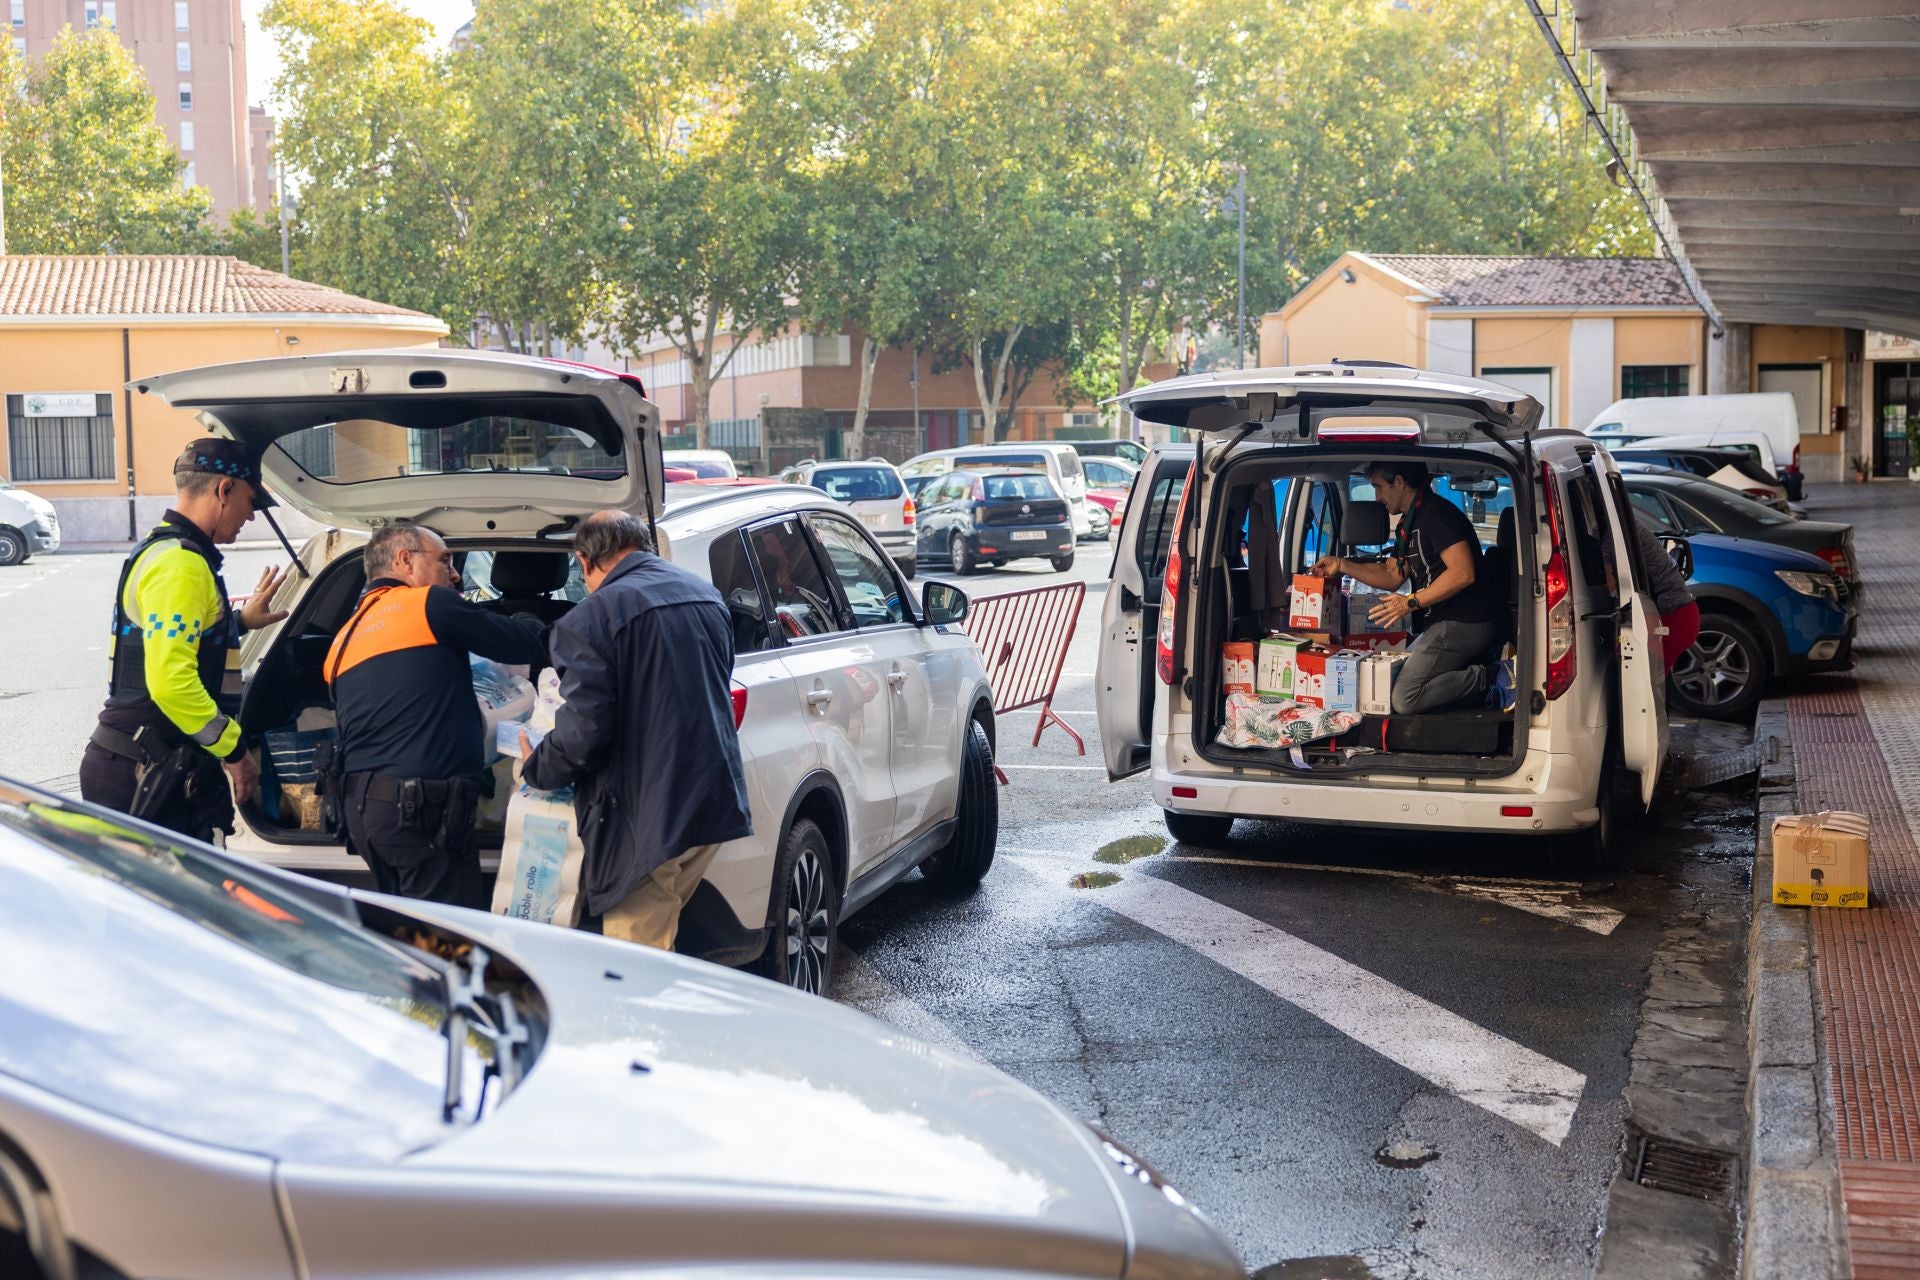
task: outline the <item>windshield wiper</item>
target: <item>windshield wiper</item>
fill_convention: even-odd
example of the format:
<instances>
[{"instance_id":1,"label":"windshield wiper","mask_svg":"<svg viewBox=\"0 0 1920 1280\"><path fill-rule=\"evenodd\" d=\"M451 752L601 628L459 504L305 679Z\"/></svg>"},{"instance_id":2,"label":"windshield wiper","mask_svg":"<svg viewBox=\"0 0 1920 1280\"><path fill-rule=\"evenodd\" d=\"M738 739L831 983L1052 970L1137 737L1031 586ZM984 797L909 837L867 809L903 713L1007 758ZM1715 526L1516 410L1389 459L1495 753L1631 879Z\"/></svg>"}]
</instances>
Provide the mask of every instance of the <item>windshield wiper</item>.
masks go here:
<instances>
[{"instance_id":1,"label":"windshield wiper","mask_svg":"<svg viewBox=\"0 0 1920 1280\"><path fill-rule=\"evenodd\" d=\"M443 1121L452 1121L462 1108L464 1087L464 1050L469 1033L476 1031L491 1042L494 1052L484 1074L481 1098L476 1107L476 1120L485 1103L485 1079L499 1077L503 1096L515 1089L523 1076L521 1054L532 1040L509 991L488 992L485 983L490 956L483 947L473 946L464 971L456 965L447 969L447 1015L443 1028L448 1040L447 1074L443 1099Z\"/></svg>"}]
</instances>

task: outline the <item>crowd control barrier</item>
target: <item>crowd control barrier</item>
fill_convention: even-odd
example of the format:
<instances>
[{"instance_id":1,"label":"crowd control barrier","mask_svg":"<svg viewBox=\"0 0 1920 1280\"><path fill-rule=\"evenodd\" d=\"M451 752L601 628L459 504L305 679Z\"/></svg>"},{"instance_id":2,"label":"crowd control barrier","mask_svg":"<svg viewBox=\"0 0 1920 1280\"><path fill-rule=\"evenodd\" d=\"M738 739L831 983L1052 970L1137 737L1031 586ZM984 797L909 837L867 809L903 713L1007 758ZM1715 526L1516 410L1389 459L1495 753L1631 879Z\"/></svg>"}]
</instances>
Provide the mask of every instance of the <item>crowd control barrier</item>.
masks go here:
<instances>
[{"instance_id":1,"label":"crowd control barrier","mask_svg":"<svg viewBox=\"0 0 1920 1280\"><path fill-rule=\"evenodd\" d=\"M995 716L1037 705L1041 709L1031 743L1036 746L1049 723L1056 724L1072 738L1080 755L1085 755L1084 739L1050 706L1087 590L1083 581L973 598L963 627L980 653L992 688Z\"/></svg>"}]
</instances>

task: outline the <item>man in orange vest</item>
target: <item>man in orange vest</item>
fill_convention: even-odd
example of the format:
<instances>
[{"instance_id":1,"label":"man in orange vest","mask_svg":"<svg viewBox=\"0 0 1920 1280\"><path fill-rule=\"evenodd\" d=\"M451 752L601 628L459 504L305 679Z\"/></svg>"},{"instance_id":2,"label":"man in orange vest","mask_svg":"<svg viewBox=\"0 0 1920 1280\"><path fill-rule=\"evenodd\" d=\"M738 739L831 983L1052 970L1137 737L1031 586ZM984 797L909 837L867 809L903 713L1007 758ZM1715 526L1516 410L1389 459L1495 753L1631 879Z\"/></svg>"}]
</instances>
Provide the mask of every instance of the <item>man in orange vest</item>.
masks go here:
<instances>
[{"instance_id":1,"label":"man in orange vest","mask_svg":"<svg viewBox=\"0 0 1920 1280\"><path fill-rule=\"evenodd\" d=\"M508 664L545 663L544 625L529 614L506 617L461 598L452 553L436 532L405 524L376 531L363 554L368 583L354 615L336 637L323 668L337 712L339 766L349 848L366 861L381 892L484 909L486 904L473 823L485 760L484 723L473 690L470 653Z\"/></svg>"}]
</instances>

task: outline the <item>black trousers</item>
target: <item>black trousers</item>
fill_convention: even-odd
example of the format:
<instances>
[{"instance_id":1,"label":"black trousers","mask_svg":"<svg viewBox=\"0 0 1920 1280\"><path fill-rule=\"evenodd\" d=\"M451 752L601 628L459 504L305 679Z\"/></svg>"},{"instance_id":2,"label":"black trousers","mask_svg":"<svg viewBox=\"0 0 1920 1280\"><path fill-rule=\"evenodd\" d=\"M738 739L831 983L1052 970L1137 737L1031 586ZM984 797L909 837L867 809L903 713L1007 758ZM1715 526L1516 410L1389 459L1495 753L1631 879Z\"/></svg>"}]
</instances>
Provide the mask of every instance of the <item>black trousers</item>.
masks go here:
<instances>
[{"instance_id":1,"label":"black trousers","mask_svg":"<svg viewBox=\"0 0 1920 1280\"><path fill-rule=\"evenodd\" d=\"M137 763L90 742L85 750L78 774L83 800L122 813L131 813L137 782ZM191 803L182 789L168 799L158 812L149 816L147 820L176 833L205 842L211 842L215 828L209 808ZM194 782L213 796L225 792L228 784L217 760L206 754Z\"/></svg>"},{"instance_id":2,"label":"black trousers","mask_svg":"<svg viewBox=\"0 0 1920 1280\"><path fill-rule=\"evenodd\" d=\"M434 842L443 817L444 801L424 804L412 826L405 824L398 801L371 797L367 791L375 774L357 773L346 775L343 794L349 849L367 862L379 892L483 910L489 907L479 863L476 832L471 822L450 833L444 850Z\"/></svg>"}]
</instances>

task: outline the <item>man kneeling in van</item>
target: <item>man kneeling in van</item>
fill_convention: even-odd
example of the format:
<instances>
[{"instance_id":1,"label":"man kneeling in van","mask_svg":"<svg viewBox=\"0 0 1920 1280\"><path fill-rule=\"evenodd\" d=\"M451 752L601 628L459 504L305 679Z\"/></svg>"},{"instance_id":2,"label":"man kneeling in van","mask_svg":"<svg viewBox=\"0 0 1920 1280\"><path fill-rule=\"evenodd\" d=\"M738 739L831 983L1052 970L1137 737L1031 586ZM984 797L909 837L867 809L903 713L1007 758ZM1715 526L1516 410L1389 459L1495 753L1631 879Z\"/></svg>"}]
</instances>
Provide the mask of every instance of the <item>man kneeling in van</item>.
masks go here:
<instances>
[{"instance_id":1,"label":"man kneeling in van","mask_svg":"<svg viewBox=\"0 0 1920 1280\"><path fill-rule=\"evenodd\" d=\"M1321 557L1310 572L1324 577L1342 573L1378 590L1394 592L1410 581L1412 592L1388 596L1368 614L1377 624L1418 631L1407 660L1398 667L1392 701L1394 714L1407 715L1463 704L1480 706L1487 687L1489 653L1500 639L1499 610L1491 585L1482 574L1482 550L1470 520L1457 506L1432 492L1429 468L1421 461L1399 460L1371 464L1364 473L1388 511L1399 518L1388 560L1363 564L1338 556Z\"/></svg>"}]
</instances>

